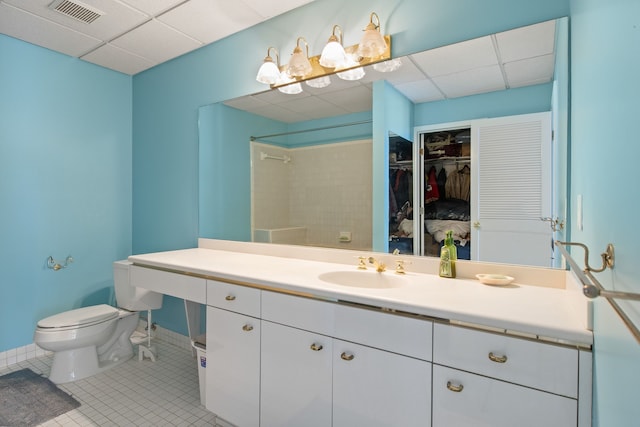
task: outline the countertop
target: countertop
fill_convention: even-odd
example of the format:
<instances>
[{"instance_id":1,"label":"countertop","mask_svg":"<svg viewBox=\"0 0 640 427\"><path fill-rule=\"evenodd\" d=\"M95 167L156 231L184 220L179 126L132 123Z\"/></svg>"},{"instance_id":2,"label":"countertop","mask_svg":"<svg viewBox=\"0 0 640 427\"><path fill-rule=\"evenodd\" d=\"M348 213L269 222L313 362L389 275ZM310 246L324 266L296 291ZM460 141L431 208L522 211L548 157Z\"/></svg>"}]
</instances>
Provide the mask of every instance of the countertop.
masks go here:
<instances>
[{"instance_id":1,"label":"countertop","mask_svg":"<svg viewBox=\"0 0 640 427\"><path fill-rule=\"evenodd\" d=\"M587 328L588 306L586 298L577 290L548 288L517 283L506 286L487 286L476 280L442 278L436 275L411 272L409 265L406 275L400 276L403 286L379 289L343 286L321 280L319 276L324 273L336 271L357 271L355 264L351 265L203 248L195 248L138 255L128 257L134 264L218 278L222 280L254 284L258 286L307 294L318 297L385 308L450 320L455 323L466 323L485 328L491 328L562 343L591 346L593 342L592 332ZM374 274L396 275L392 270ZM371 273L371 268L362 274Z\"/></svg>"}]
</instances>

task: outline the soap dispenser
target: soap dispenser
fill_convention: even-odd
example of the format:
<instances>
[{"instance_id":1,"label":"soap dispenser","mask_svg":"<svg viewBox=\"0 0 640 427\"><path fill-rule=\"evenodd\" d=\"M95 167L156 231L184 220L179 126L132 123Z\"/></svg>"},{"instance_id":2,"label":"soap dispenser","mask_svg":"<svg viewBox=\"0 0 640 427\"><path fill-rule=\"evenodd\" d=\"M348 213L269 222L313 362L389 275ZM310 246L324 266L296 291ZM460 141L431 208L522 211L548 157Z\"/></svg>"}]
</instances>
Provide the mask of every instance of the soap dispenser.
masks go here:
<instances>
[{"instance_id":1,"label":"soap dispenser","mask_svg":"<svg viewBox=\"0 0 640 427\"><path fill-rule=\"evenodd\" d=\"M443 245L441 249L440 258L440 265L439 274L441 277L454 278L456 277L456 270L455 265L457 258L457 249L455 245L453 240L452 231L447 231L445 240Z\"/></svg>"}]
</instances>

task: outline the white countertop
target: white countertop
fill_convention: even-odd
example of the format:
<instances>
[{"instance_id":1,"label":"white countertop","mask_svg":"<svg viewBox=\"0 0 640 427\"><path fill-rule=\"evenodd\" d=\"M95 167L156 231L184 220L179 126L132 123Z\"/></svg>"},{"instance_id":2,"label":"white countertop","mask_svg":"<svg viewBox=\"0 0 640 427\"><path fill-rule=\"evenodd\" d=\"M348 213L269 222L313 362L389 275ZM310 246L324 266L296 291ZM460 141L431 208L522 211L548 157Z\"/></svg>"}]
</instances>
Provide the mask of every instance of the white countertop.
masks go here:
<instances>
[{"instance_id":1,"label":"white countertop","mask_svg":"<svg viewBox=\"0 0 640 427\"><path fill-rule=\"evenodd\" d=\"M355 265L350 265L202 248L187 249L130 256L129 260L136 264L248 283L279 289L310 294L314 296L392 309L465 323L564 342L590 346L593 342L592 332L587 329L587 299L577 290L555 289L516 283L506 287L488 286L472 279L446 279L436 275L413 273L409 267L406 275L400 276L405 283L399 287L380 289L350 287L325 282L318 278L322 273L334 271L358 271ZM392 269L380 274L395 275Z\"/></svg>"}]
</instances>

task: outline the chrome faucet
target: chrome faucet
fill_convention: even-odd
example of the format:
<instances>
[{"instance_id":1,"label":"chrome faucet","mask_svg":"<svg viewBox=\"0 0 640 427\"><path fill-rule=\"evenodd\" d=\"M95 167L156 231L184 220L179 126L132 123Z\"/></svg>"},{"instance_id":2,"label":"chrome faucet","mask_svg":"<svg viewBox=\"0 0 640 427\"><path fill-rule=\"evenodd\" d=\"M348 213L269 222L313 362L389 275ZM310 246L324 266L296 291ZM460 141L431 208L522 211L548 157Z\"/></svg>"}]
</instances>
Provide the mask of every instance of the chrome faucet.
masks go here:
<instances>
[{"instance_id":1,"label":"chrome faucet","mask_svg":"<svg viewBox=\"0 0 640 427\"><path fill-rule=\"evenodd\" d=\"M374 265L376 269L376 271L380 273L385 271L386 269L386 265L383 263L377 260L373 257L369 257L368 260L369 263Z\"/></svg>"}]
</instances>

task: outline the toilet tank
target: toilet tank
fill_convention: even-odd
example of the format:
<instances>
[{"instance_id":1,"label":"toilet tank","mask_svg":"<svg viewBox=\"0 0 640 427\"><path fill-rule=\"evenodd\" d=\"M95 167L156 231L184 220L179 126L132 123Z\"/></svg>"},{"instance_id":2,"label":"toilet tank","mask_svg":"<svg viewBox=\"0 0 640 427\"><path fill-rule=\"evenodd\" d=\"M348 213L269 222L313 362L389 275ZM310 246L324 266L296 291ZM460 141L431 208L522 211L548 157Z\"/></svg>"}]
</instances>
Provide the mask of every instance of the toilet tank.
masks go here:
<instances>
[{"instance_id":1,"label":"toilet tank","mask_svg":"<svg viewBox=\"0 0 640 427\"><path fill-rule=\"evenodd\" d=\"M157 309L161 308L163 295L159 293L136 287L131 286L129 273L132 262L126 260L113 262L114 280L114 284L116 299L118 307L131 311L143 311Z\"/></svg>"}]
</instances>

